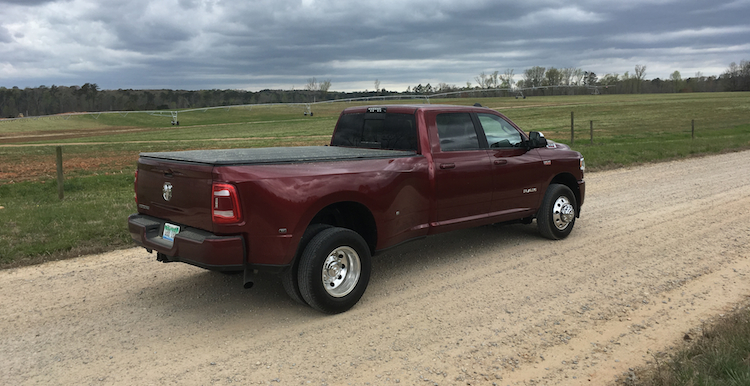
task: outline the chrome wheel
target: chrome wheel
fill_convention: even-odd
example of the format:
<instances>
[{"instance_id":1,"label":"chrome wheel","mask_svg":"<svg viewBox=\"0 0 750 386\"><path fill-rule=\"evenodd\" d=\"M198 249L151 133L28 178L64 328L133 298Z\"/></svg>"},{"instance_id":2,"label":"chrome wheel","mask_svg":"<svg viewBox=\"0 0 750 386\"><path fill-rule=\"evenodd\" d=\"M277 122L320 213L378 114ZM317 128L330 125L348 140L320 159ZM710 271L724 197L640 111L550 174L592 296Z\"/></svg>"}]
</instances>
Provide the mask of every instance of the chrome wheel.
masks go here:
<instances>
[{"instance_id":1,"label":"chrome wheel","mask_svg":"<svg viewBox=\"0 0 750 386\"><path fill-rule=\"evenodd\" d=\"M568 236L571 232L576 221L578 211L576 197L573 193L570 188L565 185L553 183L547 189L536 217L539 230L544 237L554 240L562 239Z\"/></svg>"},{"instance_id":2,"label":"chrome wheel","mask_svg":"<svg viewBox=\"0 0 750 386\"><path fill-rule=\"evenodd\" d=\"M352 307L357 303L364 293L368 284L371 270L370 247L359 234L349 229L336 227L332 227L321 231L313 237L304 250L300 259L298 271L298 282L300 293L305 302L313 308L320 311L331 314L344 312Z\"/></svg>"},{"instance_id":3,"label":"chrome wheel","mask_svg":"<svg viewBox=\"0 0 750 386\"><path fill-rule=\"evenodd\" d=\"M332 251L324 261L322 271L322 279L325 290L330 296L337 298L343 297L349 294L356 286L359 280L361 272L361 265L359 256L353 248L345 246L341 246Z\"/></svg>"},{"instance_id":4,"label":"chrome wheel","mask_svg":"<svg viewBox=\"0 0 750 386\"><path fill-rule=\"evenodd\" d=\"M566 196L559 196L556 200L553 206L552 211L552 216L553 222L555 226L558 230L565 230L571 223L575 217L575 209L574 207Z\"/></svg>"}]
</instances>

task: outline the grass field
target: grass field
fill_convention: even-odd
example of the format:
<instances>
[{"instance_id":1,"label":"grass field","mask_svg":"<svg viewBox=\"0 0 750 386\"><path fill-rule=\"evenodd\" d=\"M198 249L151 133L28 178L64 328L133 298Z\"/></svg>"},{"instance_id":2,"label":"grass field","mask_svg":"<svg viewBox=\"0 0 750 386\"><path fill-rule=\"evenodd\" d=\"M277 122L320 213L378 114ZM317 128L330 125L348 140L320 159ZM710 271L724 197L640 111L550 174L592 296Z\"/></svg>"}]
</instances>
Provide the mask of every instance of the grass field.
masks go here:
<instances>
[{"instance_id":1,"label":"grass field","mask_svg":"<svg viewBox=\"0 0 750 386\"><path fill-rule=\"evenodd\" d=\"M135 212L132 188L132 178L139 152L194 149L312 145L327 144L339 113L355 103L340 102L312 105L314 116L304 116L302 105L237 107L178 113L179 126L173 126L169 115L155 116L142 113L60 116L0 122L0 268L131 246L124 221L129 213ZM750 148L750 93L704 93L697 94L563 96L526 98L462 98L430 101L436 103L472 105L477 102L502 112L527 131L542 131L550 139L571 145L571 111L575 118L575 138L572 147L584 154L589 170L626 166L641 163ZM63 147L65 200L58 201L55 178L55 148L59 145ZM695 120L695 137L690 133ZM591 120L594 129L591 143Z\"/></svg>"}]
</instances>

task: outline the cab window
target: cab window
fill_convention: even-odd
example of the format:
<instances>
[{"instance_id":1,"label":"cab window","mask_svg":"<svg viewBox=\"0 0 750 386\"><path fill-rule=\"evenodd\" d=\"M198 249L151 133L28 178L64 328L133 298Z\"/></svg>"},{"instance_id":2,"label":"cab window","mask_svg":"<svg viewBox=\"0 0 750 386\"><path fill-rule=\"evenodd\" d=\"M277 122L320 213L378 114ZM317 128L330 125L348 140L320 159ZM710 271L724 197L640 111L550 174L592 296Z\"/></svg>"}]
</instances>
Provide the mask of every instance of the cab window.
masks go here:
<instances>
[{"instance_id":1,"label":"cab window","mask_svg":"<svg viewBox=\"0 0 750 386\"><path fill-rule=\"evenodd\" d=\"M483 128L490 148L517 148L522 146L522 137L518 130L500 117L490 114L480 114L477 115Z\"/></svg>"},{"instance_id":2,"label":"cab window","mask_svg":"<svg viewBox=\"0 0 750 386\"><path fill-rule=\"evenodd\" d=\"M399 150L418 151L417 131L414 115L393 113L375 114L354 113L341 116L332 138L331 146L336 146Z\"/></svg>"}]
</instances>

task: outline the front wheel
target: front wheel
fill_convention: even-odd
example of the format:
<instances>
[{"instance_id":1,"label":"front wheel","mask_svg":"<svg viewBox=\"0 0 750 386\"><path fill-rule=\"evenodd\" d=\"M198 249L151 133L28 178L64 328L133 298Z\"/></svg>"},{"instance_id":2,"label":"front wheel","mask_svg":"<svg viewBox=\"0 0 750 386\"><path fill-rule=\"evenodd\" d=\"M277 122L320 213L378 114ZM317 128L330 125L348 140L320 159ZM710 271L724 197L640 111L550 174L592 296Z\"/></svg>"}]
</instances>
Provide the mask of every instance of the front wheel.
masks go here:
<instances>
[{"instance_id":1,"label":"front wheel","mask_svg":"<svg viewBox=\"0 0 750 386\"><path fill-rule=\"evenodd\" d=\"M371 270L370 249L362 237L354 231L343 228L328 228L315 235L305 248L299 263L298 278L300 292L306 303L313 308L322 312L333 314L346 311L355 305L363 295L368 284Z\"/></svg>"},{"instance_id":2,"label":"front wheel","mask_svg":"<svg viewBox=\"0 0 750 386\"><path fill-rule=\"evenodd\" d=\"M539 231L544 237L555 240L562 239L568 236L571 232L575 223L577 206L575 197L571 189L564 185L560 184L551 184L548 188L543 199L542 205L537 214L537 223Z\"/></svg>"}]
</instances>

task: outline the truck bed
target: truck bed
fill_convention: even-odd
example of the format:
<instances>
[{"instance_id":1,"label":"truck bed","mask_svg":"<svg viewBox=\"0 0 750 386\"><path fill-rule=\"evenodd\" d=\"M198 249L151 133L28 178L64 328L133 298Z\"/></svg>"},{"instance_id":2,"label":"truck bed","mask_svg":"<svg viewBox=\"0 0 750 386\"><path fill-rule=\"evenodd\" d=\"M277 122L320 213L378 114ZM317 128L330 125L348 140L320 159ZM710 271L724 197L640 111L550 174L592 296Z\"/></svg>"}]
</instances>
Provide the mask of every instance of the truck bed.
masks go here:
<instances>
[{"instance_id":1,"label":"truck bed","mask_svg":"<svg viewBox=\"0 0 750 386\"><path fill-rule=\"evenodd\" d=\"M158 152L140 153L141 157L166 160L205 164L217 166L267 164L301 163L369 159L395 158L413 156L416 152L410 151L353 148L330 146L307 146L303 147L223 149L207 150L197 150L170 152Z\"/></svg>"}]
</instances>

